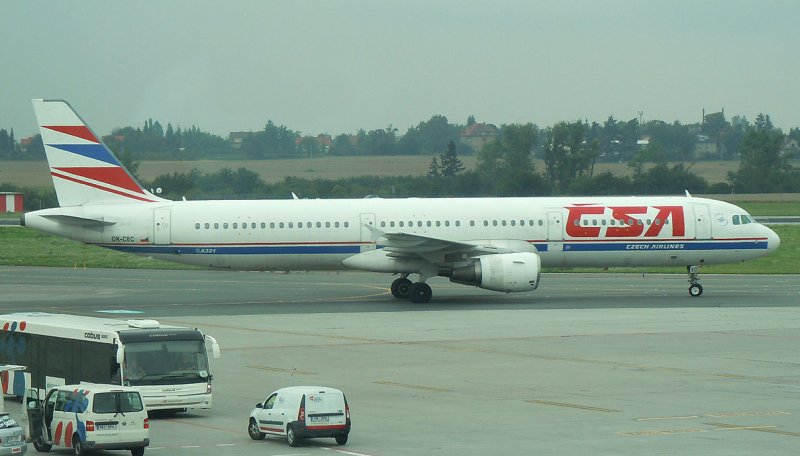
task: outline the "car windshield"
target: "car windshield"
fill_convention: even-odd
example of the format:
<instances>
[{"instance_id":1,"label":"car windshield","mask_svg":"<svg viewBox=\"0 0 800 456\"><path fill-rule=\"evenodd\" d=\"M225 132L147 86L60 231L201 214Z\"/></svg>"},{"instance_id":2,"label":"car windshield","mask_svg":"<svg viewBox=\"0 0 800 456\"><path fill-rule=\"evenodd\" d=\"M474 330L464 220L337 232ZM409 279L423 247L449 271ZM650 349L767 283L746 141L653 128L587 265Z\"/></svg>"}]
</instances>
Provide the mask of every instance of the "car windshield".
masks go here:
<instances>
[{"instance_id":1,"label":"car windshield","mask_svg":"<svg viewBox=\"0 0 800 456\"><path fill-rule=\"evenodd\" d=\"M199 383L208 381L209 376L208 367L208 360L204 342L197 340L167 340L169 341L128 343L125 347L126 358L124 367L126 380L132 385L157 385Z\"/></svg>"}]
</instances>

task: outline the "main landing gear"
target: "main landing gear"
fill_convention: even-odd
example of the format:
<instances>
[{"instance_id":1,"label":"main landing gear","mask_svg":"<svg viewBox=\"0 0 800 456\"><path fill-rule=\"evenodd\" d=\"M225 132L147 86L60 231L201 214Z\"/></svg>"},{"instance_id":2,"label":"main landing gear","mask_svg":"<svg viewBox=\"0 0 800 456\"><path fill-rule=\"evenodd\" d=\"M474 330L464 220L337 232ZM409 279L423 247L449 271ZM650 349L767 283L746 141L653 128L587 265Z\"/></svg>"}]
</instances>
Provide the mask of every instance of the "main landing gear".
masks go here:
<instances>
[{"instance_id":1,"label":"main landing gear","mask_svg":"<svg viewBox=\"0 0 800 456\"><path fill-rule=\"evenodd\" d=\"M703 287L699 283L699 266L688 266L687 271L689 275L689 284L690 282L689 292L690 296L695 297L702 295L703 291Z\"/></svg>"},{"instance_id":2,"label":"main landing gear","mask_svg":"<svg viewBox=\"0 0 800 456\"><path fill-rule=\"evenodd\" d=\"M393 296L400 299L409 299L414 303L426 303L430 301L432 296L432 291L429 285L422 281L413 283L407 278L409 274L402 274L401 277L393 281L390 288Z\"/></svg>"}]
</instances>

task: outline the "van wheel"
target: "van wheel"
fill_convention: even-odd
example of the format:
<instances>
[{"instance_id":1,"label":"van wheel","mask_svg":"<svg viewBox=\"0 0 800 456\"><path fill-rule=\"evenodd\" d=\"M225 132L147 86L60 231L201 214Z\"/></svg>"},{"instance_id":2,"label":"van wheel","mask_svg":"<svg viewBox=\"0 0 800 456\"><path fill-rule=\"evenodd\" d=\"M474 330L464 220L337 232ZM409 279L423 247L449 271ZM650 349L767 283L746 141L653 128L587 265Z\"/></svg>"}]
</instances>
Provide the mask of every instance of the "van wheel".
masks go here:
<instances>
[{"instance_id":1,"label":"van wheel","mask_svg":"<svg viewBox=\"0 0 800 456\"><path fill-rule=\"evenodd\" d=\"M297 446L299 442L294 429L294 426L290 425L287 428L286 434L288 446L295 447Z\"/></svg>"},{"instance_id":2,"label":"van wheel","mask_svg":"<svg viewBox=\"0 0 800 456\"><path fill-rule=\"evenodd\" d=\"M336 443L339 445L344 445L347 443L348 439L348 435L349 434L346 433L335 436Z\"/></svg>"},{"instance_id":3,"label":"van wheel","mask_svg":"<svg viewBox=\"0 0 800 456\"><path fill-rule=\"evenodd\" d=\"M143 456L145 451L145 448L143 447L139 447L131 449L131 452L132 456Z\"/></svg>"},{"instance_id":4,"label":"van wheel","mask_svg":"<svg viewBox=\"0 0 800 456\"><path fill-rule=\"evenodd\" d=\"M77 434L73 436L73 452L75 456L80 456L84 454L85 454L82 443L78 435Z\"/></svg>"},{"instance_id":5,"label":"van wheel","mask_svg":"<svg viewBox=\"0 0 800 456\"><path fill-rule=\"evenodd\" d=\"M33 442L34 448L39 452L48 452L51 450L52 446L51 444L44 443L42 437L37 437Z\"/></svg>"},{"instance_id":6,"label":"van wheel","mask_svg":"<svg viewBox=\"0 0 800 456\"><path fill-rule=\"evenodd\" d=\"M248 425L248 434L252 440L262 440L265 438L266 434L260 431L259 427L255 419L251 418Z\"/></svg>"}]
</instances>

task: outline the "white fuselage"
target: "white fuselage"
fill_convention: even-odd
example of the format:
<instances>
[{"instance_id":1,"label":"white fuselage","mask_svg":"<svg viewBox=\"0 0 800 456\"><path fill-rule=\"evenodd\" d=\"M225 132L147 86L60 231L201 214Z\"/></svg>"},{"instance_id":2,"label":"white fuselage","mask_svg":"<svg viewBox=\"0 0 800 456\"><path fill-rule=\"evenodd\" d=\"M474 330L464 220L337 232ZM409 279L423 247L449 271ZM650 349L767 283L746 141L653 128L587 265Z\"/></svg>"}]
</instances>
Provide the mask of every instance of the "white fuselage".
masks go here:
<instances>
[{"instance_id":1,"label":"white fuselage","mask_svg":"<svg viewBox=\"0 0 800 456\"><path fill-rule=\"evenodd\" d=\"M542 267L692 265L736 262L759 257L778 247L779 239L773 231L759 223L752 223L744 210L726 202L692 197L546 197L540 198L479 198L403 199L182 201L76 206L36 211L25 215L25 226L109 248L193 265L244 270L327 270L344 268L342 261L363 252L381 248L381 233L405 233L453 242L466 242L503 248L522 241L540 256ZM367 267L362 269L392 272L380 267ZM439 267L446 268L449 261L443 257Z\"/></svg>"}]
</instances>

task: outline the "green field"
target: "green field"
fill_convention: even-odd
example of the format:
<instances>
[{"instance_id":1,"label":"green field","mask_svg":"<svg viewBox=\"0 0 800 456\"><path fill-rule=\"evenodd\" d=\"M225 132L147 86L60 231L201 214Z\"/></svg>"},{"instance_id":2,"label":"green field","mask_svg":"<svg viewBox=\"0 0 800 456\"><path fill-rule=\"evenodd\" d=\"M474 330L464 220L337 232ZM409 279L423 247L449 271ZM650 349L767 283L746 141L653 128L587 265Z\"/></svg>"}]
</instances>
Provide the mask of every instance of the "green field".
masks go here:
<instances>
[{"instance_id":1,"label":"green field","mask_svg":"<svg viewBox=\"0 0 800 456\"><path fill-rule=\"evenodd\" d=\"M0 265L69 267L76 268L136 268L159 269L196 269L196 268L135 255L121 253L42 233L24 227L2 227L0 231ZM703 273L770 274L800 274L800 226L792 225L776 225L772 227L782 239L781 247L772 255L748 262L726 265L711 265L703 268ZM683 268L613 268L610 272L653 272L684 273ZM598 269L580 269L584 272L598 272Z\"/></svg>"},{"instance_id":2,"label":"green field","mask_svg":"<svg viewBox=\"0 0 800 456\"><path fill-rule=\"evenodd\" d=\"M287 176L315 179L336 179L369 175L384 176L425 175L428 171L432 156L421 155L417 156L328 156L309 159L253 160L145 161L140 162L138 173L142 179L149 181L160 175L176 172L185 173L194 168L206 173L211 173L224 168L238 169L242 167L255 172L267 183L275 183ZM27 187L48 187L52 185L46 161L1 161L0 166L0 183L7 183ZM690 170L707 180L711 184L727 181L728 172L736 171L739 165L738 161L707 162L692 163ZM630 175L632 170L626 163L597 163L594 169L595 174L609 171L616 175ZM476 156L460 156L466 170L474 170L476 163ZM544 168L544 161L534 160L535 168L541 172Z\"/></svg>"}]
</instances>

